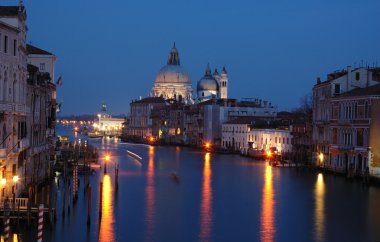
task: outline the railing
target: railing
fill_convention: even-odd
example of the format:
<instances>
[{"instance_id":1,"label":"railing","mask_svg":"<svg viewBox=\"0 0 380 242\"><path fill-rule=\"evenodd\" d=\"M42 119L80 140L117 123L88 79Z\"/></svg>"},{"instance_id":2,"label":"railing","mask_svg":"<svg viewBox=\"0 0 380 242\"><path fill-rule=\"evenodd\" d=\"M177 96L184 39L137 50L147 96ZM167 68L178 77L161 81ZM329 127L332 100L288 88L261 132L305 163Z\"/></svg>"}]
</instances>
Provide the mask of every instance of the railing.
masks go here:
<instances>
[{"instance_id":1,"label":"railing","mask_svg":"<svg viewBox=\"0 0 380 242\"><path fill-rule=\"evenodd\" d=\"M20 205L20 209L27 209L28 203L28 198L16 198L15 203L15 207L17 210L19 205ZM13 198L8 198L8 204L11 209L13 206ZM4 203L5 199L2 199L0 204L0 208L3 209L4 205Z\"/></svg>"}]
</instances>

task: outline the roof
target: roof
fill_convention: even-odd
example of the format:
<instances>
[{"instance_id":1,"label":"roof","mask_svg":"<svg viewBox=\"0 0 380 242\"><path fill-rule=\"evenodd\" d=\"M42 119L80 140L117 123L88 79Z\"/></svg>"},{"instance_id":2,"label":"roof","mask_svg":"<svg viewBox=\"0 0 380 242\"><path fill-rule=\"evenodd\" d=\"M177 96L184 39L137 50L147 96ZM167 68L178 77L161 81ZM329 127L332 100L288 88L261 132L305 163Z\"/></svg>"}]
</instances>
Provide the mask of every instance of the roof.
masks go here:
<instances>
[{"instance_id":1,"label":"roof","mask_svg":"<svg viewBox=\"0 0 380 242\"><path fill-rule=\"evenodd\" d=\"M144 98L140 100L133 101L133 103L166 103L165 99L162 97L146 97L148 98Z\"/></svg>"},{"instance_id":2,"label":"roof","mask_svg":"<svg viewBox=\"0 0 380 242\"><path fill-rule=\"evenodd\" d=\"M356 88L350 91L337 96L336 96L337 98L344 97L362 96L376 95L380 95L380 84L378 84L376 85L371 86L364 88Z\"/></svg>"},{"instance_id":3,"label":"roof","mask_svg":"<svg viewBox=\"0 0 380 242\"><path fill-rule=\"evenodd\" d=\"M0 6L0 16L17 16L19 13L19 6ZM22 5L22 10L26 10L25 9Z\"/></svg>"},{"instance_id":4,"label":"roof","mask_svg":"<svg viewBox=\"0 0 380 242\"><path fill-rule=\"evenodd\" d=\"M28 44L27 45L27 53L29 54L44 55L53 55L53 54L47 51L41 49L32 45Z\"/></svg>"}]
</instances>

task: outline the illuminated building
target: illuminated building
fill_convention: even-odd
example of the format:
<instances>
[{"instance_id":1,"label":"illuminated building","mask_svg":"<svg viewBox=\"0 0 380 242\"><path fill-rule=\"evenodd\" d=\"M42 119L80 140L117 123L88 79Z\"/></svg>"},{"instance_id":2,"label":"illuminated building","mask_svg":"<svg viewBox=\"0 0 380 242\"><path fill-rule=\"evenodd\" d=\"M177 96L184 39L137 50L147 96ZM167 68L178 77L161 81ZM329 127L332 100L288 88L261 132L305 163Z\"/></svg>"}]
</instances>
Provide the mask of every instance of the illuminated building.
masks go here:
<instances>
[{"instance_id":1,"label":"illuminated building","mask_svg":"<svg viewBox=\"0 0 380 242\"><path fill-rule=\"evenodd\" d=\"M379 100L380 96L380 68L361 67L353 69L349 66L347 69L329 74L326 81L322 82L318 79L316 84L313 89L313 133L312 137L314 146L314 162L320 163L319 155L323 153L325 158L322 162L326 168L343 172L354 171L360 175L368 169L371 175L380 176L380 143L377 138L380 134L380 104Z\"/></svg>"},{"instance_id":2,"label":"illuminated building","mask_svg":"<svg viewBox=\"0 0 380 242\"><path fill-rule=\"evenodd\" d=\"M107 108L106 104L102 104L101 112L97 114L97 121L93 123L94 130L97 136L120 136L122 132L123 124L127 120L124 118L114 118L109 114L107 112Z\"/></svg>"}]
</instances>

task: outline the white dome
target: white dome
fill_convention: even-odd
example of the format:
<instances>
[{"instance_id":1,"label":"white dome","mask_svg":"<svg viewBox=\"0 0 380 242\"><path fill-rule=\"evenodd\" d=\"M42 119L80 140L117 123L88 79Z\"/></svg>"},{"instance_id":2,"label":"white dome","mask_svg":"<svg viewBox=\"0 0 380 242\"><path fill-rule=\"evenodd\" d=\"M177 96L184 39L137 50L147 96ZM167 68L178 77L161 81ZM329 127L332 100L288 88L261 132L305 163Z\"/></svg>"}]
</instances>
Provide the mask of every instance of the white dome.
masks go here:
<instances>
[{"instance_id":1,"label":"white dome","mask_svg":"<svg viewBox=\"0 0 380 242\"><path fill-rule=\"evenodd\" d=\"M155 84L180 84L191 85L191 81L189 76L186 72L181 66L177 65L167 65L163 67L162 67L158 74L157 75L155 80Z\"/></svg>"}]
</instances>

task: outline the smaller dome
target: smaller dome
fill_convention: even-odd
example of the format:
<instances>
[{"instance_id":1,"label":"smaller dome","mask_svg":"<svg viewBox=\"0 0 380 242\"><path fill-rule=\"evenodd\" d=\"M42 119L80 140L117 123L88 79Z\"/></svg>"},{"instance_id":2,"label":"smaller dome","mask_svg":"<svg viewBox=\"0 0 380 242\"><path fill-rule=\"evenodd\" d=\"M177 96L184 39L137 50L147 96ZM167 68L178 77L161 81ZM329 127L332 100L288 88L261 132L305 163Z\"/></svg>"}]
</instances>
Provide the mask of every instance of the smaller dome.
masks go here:
<instances>
[{"instance_id":1,"label":"smaller dome","mask_svg":"<svg viewBox=\"0 0 380 242\"><path fill-rule=\"evenodd\" d=\"M206 76L204 77L198 81L197 86L197 91L219 91L219 86L217 81L212 77L206 77Z\"/></svg>"},{"instance_id":2,"label":"smaller dome","mask_svg":"<svg viewBox=\"0 0 380 242\"><path fill-rule=\"evenodd\" d=\"M217 81L211 74L211 70L209 66L207 66L204 77L203 77L198 81L197 86L197 91L219 91L219 86Z\"/></svg>"}]
</instances>

